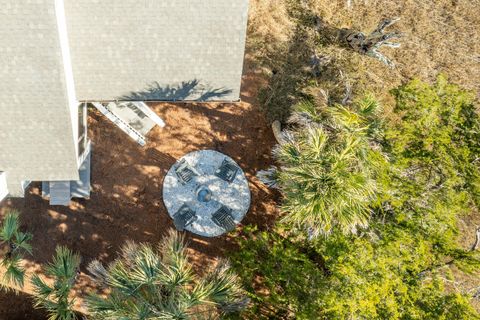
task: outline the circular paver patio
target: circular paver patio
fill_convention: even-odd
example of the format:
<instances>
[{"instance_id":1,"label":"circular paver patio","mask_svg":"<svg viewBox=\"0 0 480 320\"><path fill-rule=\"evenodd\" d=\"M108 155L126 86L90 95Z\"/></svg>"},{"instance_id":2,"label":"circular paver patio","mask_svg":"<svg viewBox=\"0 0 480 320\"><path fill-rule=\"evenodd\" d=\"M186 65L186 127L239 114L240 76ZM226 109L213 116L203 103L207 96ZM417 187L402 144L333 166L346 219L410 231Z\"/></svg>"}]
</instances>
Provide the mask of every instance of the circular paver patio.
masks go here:
<instances>
[{"instance_id":1,"label":"circular paver patio","mask_svg":"<svg viewBox=\"0 0 480 320\"><path fill-rule=\"evenodd\" d=\"M194 221L187 225L184 229L201 236L212 237L218 236L228 231L225 227L220 226L212 220L212 216L222 208L226 208L236 225L244 218L250 206L251 197L248 182L242 170L234 160L222 153L212 150L201 150L189 153L181 158L170 168L163 182L163 200L169 214L173 218L178 216L179 211L182 212L182 208L188 208L195 216ZM232 171L237 170L230 182L220 176L219 169L225 162Z\"/></svg>"}]
</instances>

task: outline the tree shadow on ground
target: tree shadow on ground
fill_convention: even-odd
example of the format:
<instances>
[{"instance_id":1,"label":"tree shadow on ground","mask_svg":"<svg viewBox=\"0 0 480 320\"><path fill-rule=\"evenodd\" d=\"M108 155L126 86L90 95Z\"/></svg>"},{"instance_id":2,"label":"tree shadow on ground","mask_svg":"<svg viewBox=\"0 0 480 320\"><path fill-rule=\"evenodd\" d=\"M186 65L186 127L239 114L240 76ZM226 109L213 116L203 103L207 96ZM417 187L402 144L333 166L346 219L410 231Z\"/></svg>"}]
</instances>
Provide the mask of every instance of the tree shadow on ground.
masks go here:
<instances>
[{"instance_id":1,"label":"tree shadow on ground","mask_svg":"<svg viewBox=\"0 0 480 320\"><path fill-rule=\"evenodd\" d=\"M150 101L186 101L184 100L200 101L221 100L222 98L231 94L233 90L224 88L215 88L196 79L188 81L183 81L177 85L162 85L158 82L154 82L149 85L143 90L135 92L131 92L120 97L118 97L118 100Z\"/></svg>"},{"instance_id":2,"label":"tree shadow on ground","mask_svg":"<svg viewBox=\"0 0 480 320\"><path fill-rule=\"evenodd\" d=\"M41 310L35 309L32 307L33 303L33 300L31 296L25 293L21 292L16 293L12 291L8 292L0 291L0 319L11 320L44 320L48 319L47 313Z\"/></svg>"}]
</instances>

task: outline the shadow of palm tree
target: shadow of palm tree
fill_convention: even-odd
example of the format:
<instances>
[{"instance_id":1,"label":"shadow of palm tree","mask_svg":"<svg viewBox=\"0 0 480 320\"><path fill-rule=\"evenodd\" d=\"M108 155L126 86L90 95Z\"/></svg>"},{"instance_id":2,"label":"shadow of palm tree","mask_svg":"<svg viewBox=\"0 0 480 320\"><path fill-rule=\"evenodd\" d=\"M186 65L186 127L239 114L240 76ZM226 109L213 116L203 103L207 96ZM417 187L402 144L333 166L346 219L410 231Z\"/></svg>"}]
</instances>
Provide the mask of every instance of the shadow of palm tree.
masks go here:
<instances>
[{"instance_id":1,"label":"shadow of palm tree","mask_svg":"<svg viewBox=\"0 0 480 320\"><path fill-rule=\"evenodd\" d=\"M177 85L162 85L158 82L154 82L147 86L143 91L131 92L118 98L120 100L159 101L183 101L187 100L194 101L210 101L216 99L220 99L232 93L233 90L224 88L214 88L207 84L203 84L198 80L183 81Z\"/></svg>"},{"instance_id":2,"label":"shadow of palm tree","mask_svg":"<svg viewBox=\"0 0 480 320\"><path fill-rule=\"evenodd\" d=\"M7 292L3 291L0 291L0 300L2 303L0 306L0 319L17 320L23 320L27 319L32 320L45 320L49 319L47 312L43 309L37 309L33 308L33 296L21 291L17 291L15 292L11 291ZM81 313L77 313L77 319L82 319L85 317Z\"/></svg>"}]
</instances>

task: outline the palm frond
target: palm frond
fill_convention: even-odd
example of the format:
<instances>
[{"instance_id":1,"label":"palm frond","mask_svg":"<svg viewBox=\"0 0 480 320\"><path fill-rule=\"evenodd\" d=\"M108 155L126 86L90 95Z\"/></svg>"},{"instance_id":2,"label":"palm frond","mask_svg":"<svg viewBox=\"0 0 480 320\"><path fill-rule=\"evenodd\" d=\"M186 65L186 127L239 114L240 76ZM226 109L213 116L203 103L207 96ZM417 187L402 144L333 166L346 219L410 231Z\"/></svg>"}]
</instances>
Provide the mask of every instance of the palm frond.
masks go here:
<instances>
[{"instance_id":1,"label":"palm frond","mask_svg":"<svg viewBox=\"0 0 480 320\"><path fill-rule=\"evenodd\" d=\"M140 284L147 284L151 285L155 282L158 276L161 271L161 263L158 256L151 247L144 245L140 246L134 258L134 267L131 271L131 278Z\"/></svg>"},{"instance_id":2,"label":"palm frond","mask_svg":"<svg viewBox=\"0 0 480 320\"><path fill-rule=\"evenodd\" d=\"M115 312L122 312L123 317L127 315L124 311L124 301L123 296L119 296L113 293L107 300L100 295L92 294L87 297L86 301L89 311L95 314L101 318L110 314L110 315ZM120 319L120 314L117 314L119 317Z\"/></svg>"},{"instance_id":3,"label":"palm frond","mask_svg":"<svg viewBox=\"0 0 480 320\"><path fill-rule=\"evenodd\" d=\"M18 211L9 211L5 216L2 226L0 230L0 240L4 241L5 242L13 242L18 231L19 227L19 215Z\"/></svg>"},{"instance_id":4,"label":"palm frond","mask_svg":"<svg viewBox=\"0 0 480 320\"><path fill-rule=\"evenodd\" d=\"M129 267L127 267L127 264L122 261L118 261L109 266L108 285L117 290L123 294L127 296L131 296L135 295L138 291L141 286L130 278L131 273Z\"/></svg>"},{"instance_id":5,"label":"palm frond","mask_svg":"<svg viewBox=\"0 0 480 320\"><path fill-rule=\"evenodd\" d=\"M369 94L367 94L361 99L357 100L355 104L360 114L368 118L375 116L381 111L381 107L378 101L373 95Z\"/></svg>"},{"instance_id":6,"label":"palm frond","mask_svg":"<svg viewBox=\"0 0 480 320\"><path fill-rule=\"evenodd\" d=\"M261 170L257 172L256 177L264 184L268 187L272 188L276 188L278 187L277 180L277 168L273 167L273 166L266 170Z\"/></svg>"},{"instance_id":7,"label":"palm frond","mask_svg":"<svg viewBox=\"0 0 480 320\"><path fill-rule=\"evenodd\" d=\"M15 285L21 287L24 285L25 270L21 265L22 255L22 251L25 251L31 254L31 245L28 243L32 238L31 234L27 233L23 233L19 231L19 213L16 211L8 211L0 228L0 240L8 245L8 251L0 262L1 265L5 267L6 271L2 278L0 285L6 290L8 290L8 285Z\"/></svg>"},{"instance_id":8,"label":"palm frond","mask_svg":"<svg viewBox=\"0 0 480 320\"><path fill-rule=\"evenodd\" d=\"M319 108L312 102L307 100L303 100L292 107L292 115L288 121L289 123L301 125L307 125L312 122L320 122L322 116Z\"/></svg>"},{"instance_id":9,"label":"palm frond","mask_svg":"<svg viewBox=\"0 0 480 320\"><path fill-rule=\"evenodd\" d=\"M241 306L241 301L237 297L239 289L238 279L228 270L228 266L224 265L215 272L206 277L199 279L192 271L192 267L187 258L183 236L172 229L159 246L159 253L155 252L149 245L129 243L123 248L120 257L106 268L98 262L91 263L89 269L94 280L100 281L108 286L110 293L106 298L96 295L92 295L87 298L87 306L96 319L202 319L210 317L215 318L222 306Z\"/></svg>"},{"instance_id":10,"label":"palm frond","mask_svg":"<svg viewBox=\"0 0 480 320\"><path fill-rule=\"evenodd\" d=\"M36 302L36 306L41 306L44 300L48 299L50 296L54 291L54 289L49 286L37 275L33 275L31 279L31 281L34 291L35 300Z\"/></svg>"},{"instance_id":11,"label":"palm frond","mask_svg":"<svg viewBox=\"0 0 480 320\"><path fill-rule=\"evenodd\" d=\"M17 248L17 249L21 249L24 250L30 254L32 254L32 247L29 242L30 241L32 240L32 235L29 233L18 232L16 236L16 239L15 244Z\"/></svg>"},{"instance_id":12,"label":"palm frond","mask_svg":"<svg viewBox=\"0 0 480 320\"><path fill-rule=\"evenodd\" d=\"M108 281L108 272L107 270L101 262L97 260L94 260L88 265L87 270L90 272L90 276L93 280L102 285L106 285Z\"/></svg>"},{"instance_id":13,"label":"palm frond","mask_svg":"<svg viewBox=\"0 0 480 320\"><path fill-rule=\"evenodd\" d=\"M52 263L49 264L46 269L46 274L54 277L58 279L65 280L71 279L75 277L79 267L80 263L80 257L78 254L74 253L67 248L62 246L56 247L56 253L53 259Z\"/></svg>"},{"instance_id":14,"label":"palm frond","mask_svg":"<svg viewBox=\"0 0 480 320\"><path fill-rule=\"evenodd\" d=\"M18 254L14 254L1 260L0 264L5 270L5 271L0 282L0 286L5 290L9 290L9 286L13 285L17 286L21 288L24 286L25 268L21 266L21 258Z\"/></svg>"},{"instance_id":15,"label":"palm frond","mask_svg":"<svg viewBox=\"0 0 480 320\"><path fill-rule=\"evenodd\" d=\"M237 275L232 272L227 261L221 260L215 269L204 278L202 285L204 287L203 291L208 294L209 300L214 302L222 307L230 305L237 302L238 298L243 298L243 294Z\"/></svg>"},{"instance_id":16,"label":"palm frond","mask_svg":"<svg viewBox=\"0 0 480 320\"><path fill-rule=\"evenodd\" d=\"M76 313L72 310L76 299L69 299L70 292L75 282L80 262L80 256L65 247L57 247L55 256L50 264L46 268L45 273L54 278L54 283L51 287L41 279L38 275L34 275L31 282L34 288L34 295L35 307L47 310L50 319L55 320L73 320L77 318Z\"/></svg>"},{"instance_id":17,"label":"palm frond","mask_svg":"<svg viewBox=\"0 0 480 320\"><path fill-rule=\"evenodd\" d=\"M370 156L372 151L367 139L354 132L344 133L340 136L333 135L320 127L303 128L297 135L293 153L291 144L279 146L277 159L281 164L281 169L277 174L278 184L285 196L281 208L287 215L283 218L284 222L291 224L302 230L309 229L311 235L328 234L333 228L337 227L347 233L367 224L370 213L369 206L376 192L372 167L377 158ZM353 127L361 124L361 118L351 117L348 125Z\"/></svg>"},{"instance_id":18,"label":"palm frond","mask_svg":"<svg viewBox=\"0 0 480 320\"><path fill-rule=\"evenodd\" d=\"M192 268L187 258L184 237L183 235L174 230L170 230L168 235L163 240L159 248L162 253L162 263L163 267L160 279L165 286L170 289L185 285L191 282L193 277Z\"/></svg>"}]
</instances>

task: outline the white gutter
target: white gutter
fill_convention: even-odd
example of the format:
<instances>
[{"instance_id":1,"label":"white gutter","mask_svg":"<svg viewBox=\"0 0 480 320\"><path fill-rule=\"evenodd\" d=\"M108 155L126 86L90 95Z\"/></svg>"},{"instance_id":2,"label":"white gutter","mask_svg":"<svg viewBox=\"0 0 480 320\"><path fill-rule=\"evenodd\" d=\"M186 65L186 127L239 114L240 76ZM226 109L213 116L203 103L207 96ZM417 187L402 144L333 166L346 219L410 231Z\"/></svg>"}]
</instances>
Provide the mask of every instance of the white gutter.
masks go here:
<instances>
[{"instance_id":1,"label":"white gutter","mask_svg":"<svg viewBox=\"0 0 480 320\"><path fill-rule=\"evenodd\" d=\"M65 79L67 95L69 106L72 124L73 142L75 147L77 162L78 160L78 102L76 98L76 94L74 80L71 57L69 45L67 28L65 11L64 0L55 0L55 11L59 36L60 46L62 57Z\"/></svg>"},{"instance_id":2,"label":"white gutter","mask_svg":"<svg viewBox=\"0 0 480 320\"><path fill-rule=\"evenodd\" d=\"M7 196L9 192L8 191L6 177L6 173L4 172L0 172L0 202Z\"/></svg>"}]
</instances>

